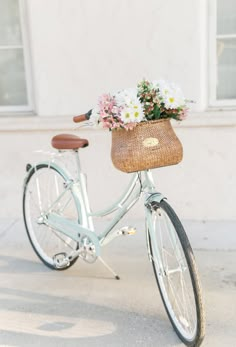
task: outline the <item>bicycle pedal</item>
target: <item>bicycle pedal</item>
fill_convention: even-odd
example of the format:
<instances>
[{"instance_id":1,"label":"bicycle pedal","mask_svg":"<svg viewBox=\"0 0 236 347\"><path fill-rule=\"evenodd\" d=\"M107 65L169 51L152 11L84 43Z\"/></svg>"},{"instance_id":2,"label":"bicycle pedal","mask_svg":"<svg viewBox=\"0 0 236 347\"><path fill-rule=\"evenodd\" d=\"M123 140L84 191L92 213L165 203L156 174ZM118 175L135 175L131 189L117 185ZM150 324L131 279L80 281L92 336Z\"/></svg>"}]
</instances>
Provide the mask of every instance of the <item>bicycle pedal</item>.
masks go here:
<instances>
[{"instance_id":1,"label":"bicycle pedal","mask_svg":"<svg viewBox=\"0 0 236 347\"><path fill-rule=\"evenodd\" d=\"M53 256L53 258L54 264L56 268L61 269L69 266L70 264L70 260L68 258L67 254L64 252L60 253L58 253Z\"/></svg>"},{"instance_id":2,"label":"bicycle pedal","mask_svg":"<svg viewBox=\"0 0 236 347\"><path fill-rule=\"evenodd\" d=\"M135 228L131 226L126 226L122 228L121 227L120 231L122 235L134 235L136 232L136 228Z\"/></svg>"}]
</instances>

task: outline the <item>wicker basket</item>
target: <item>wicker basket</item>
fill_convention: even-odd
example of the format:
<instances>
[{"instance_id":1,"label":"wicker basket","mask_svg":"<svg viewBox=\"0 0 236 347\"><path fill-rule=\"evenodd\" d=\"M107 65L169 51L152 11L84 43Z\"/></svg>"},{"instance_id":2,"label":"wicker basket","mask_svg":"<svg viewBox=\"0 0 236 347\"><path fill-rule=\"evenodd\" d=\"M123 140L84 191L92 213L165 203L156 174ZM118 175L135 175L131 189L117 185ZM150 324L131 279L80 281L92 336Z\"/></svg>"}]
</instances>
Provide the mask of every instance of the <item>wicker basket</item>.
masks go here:
<instances>
[{"instance_id":1,"label":"wicker basket","mask_svg":"<svg viewBox=\"0 0 236 347\"><path fill-rule=\"evenodd\" d=\"M115 167L120 170L127 173L146 170L149 169L177 164L182 160L183 155L183 151L181 143L177 137L172 127L169 119L161 119L161 120L142 122L138 124L133 130L128 131L124 129L112 130L112 144L111 155L112 161Z\"/></svg>"}]
</instances>

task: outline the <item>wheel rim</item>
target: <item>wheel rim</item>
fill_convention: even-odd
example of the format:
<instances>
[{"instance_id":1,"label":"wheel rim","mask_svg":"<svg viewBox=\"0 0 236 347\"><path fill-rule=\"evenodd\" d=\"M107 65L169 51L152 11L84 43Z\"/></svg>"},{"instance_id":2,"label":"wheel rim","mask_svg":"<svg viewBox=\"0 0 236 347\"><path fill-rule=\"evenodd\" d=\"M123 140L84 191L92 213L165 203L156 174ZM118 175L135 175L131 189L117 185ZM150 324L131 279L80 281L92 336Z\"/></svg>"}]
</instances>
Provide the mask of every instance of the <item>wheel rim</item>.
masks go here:
<instances>
[{"instance_id":1,"label":"wheel rim","mask_svg":"<svg viewBox=\"0 0 236 347\"><path fill-rule=\"evenodd\" d=\"M55 201L60 194L65 191L65 180L56 170L51 167L45 166L47 167L40 167L33 173L28 182L25 191L24 204L25 220L28 234L36 252L40 257L42 259L51 266L54 266L53 255L60 253L64 253L68 254L77 249L78 245L75 241L40 222L43 216L50 206L53 208L51 210L70 219L78 221L78 215L74 199L69 189L57 203L52 206L53 201Z\"/></svg>"},{"instance_id":2,"label":"wheel rim","mask_svg":"<svg viewBox=\"0 0 236 347\"><path fill-rule=\"evenodd\" d=\"M161 208L158 209L152 213L153 237L151 238L152 260L156 276L158 280L159 287L168 312L175 326L183 338L188 341L192 341L195 339L197 332L197 312L193 286L186 258L180 241L175 230L175 228L166 212Z\"/></svg>"}]
</instances>

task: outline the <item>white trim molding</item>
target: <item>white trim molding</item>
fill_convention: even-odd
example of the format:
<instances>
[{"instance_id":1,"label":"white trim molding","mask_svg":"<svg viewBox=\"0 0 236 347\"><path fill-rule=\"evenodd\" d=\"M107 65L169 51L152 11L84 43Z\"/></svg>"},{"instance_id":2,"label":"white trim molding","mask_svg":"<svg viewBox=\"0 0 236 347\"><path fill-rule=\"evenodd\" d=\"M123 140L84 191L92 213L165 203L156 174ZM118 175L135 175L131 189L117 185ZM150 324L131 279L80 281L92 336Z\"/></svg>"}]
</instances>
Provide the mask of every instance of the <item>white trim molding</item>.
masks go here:
<instances>
[{"instance_id":1,"label":"white trim molding","mask_svg":"<svg viewBox=\"0 0 236 347\"><path fill-rule=\"evenodd\" d=\"M23 51L24 62L25 78L26 83L27 101L27 105L16 105L12 106L10 105L0 106L0 116L7 113L12 112L16 113L19 112L28 112L33 110L34 101L33 100L32 74L30 54L30 51L28 35L27 14L25 0L18 0L19 6L19 16L21 29L22 43L21 45L9 46L1 46L1 49L7 49L11 48L16 49L22 49Z\"/></svg>"},{"instance_id":2,"label":"white trim molding","mask_svg":"<svg viewBox=\"0 0 236 347\"><path fill-rule=\"evenodd\" d=\"M34 115L31 113L26 113L22 112L15 115L10 114L6 117L0 117L0 132L19 132L32 131L36 132L55 131L74 131L79 128L80 131L87 130L100 131L100 128L85 126L86 123L81 123L77 124L73 123L73 116L61 116L57 117L53 116L47 116L41 117ZM232 110L228 111L224 110L219 111L211 110L203 112L191 112L186 120L179 122L173 121L172 124L175 128L197 128L202 127L206 128L213 127L236 127L236 110Z\"/></svg>"},{"instance_id":3,"label":"white trim molding","mask_svg":"<svg viewBox=\"0 0 236 347\"><path fill-rule=\"evenodd\" d=\"M217 99L217 39L221 38L222 39L229 39L236 38L236 34L223 35L217 34L217 0L209 0L209 16L208 14L209 22L209 56L208 60L209 72L209 83L208 87L209 91L209 106L214 107L219 109L224 108L234 107L236 110L236 99Z\"/></svg>"}]
</instances>

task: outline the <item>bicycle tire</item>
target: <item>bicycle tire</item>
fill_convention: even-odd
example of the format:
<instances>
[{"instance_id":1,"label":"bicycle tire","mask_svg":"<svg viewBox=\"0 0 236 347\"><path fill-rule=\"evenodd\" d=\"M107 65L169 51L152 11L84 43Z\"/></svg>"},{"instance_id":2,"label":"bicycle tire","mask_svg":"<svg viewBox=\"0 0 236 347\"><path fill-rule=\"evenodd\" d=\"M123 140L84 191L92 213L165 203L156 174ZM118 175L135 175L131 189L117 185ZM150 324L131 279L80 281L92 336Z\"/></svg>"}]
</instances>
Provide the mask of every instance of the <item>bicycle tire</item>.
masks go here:
<instances>
[{"instance_id":1,"label":"bicycle tire","mask_svg":"<svg viewBox=\"0 0 236 347\"><path fill-rule=\"evenodd\" d=\"M147 242L149 250L150 258L154 272L155 277L164 306L170 321L174 329L178 336L186 346L193 347L197 347L201 345L205 335L205 316L200 282L196 264L192 249L185 231L179 219L174 211L168 203L164 200L158 202L154 200L150 203L151 218L147 224ZM182 273L183 269L185 273L188 270L189 287L193 293L188 294L192 296L190 304L194 302L195 309L189 309L194 315L195 320L196 320L192 335L186 331L190 322L188 322L189 318L189 313L181 311L178 316L173 305L179 306L176 298L172 302L164 281L169 281L168 288L172 293L174 297L178 292L173 290L172 277L179 272ZM159 230L154 226L153 216L157 214L161 214L154 219L168 218L173 228L176 244L173 243L173 236L171 236L170 242L174 248L175 256L181 252L182 258L176 259L180 268L180 269L168 268L168 264L163 264L170 258L173 267L173 259L171 259L170 249L163 246L163 239L158 241L157 237L167 237L167 232L162 236L159 225ZM183 283L184 283L183 277L180 276L181 286L184 287ZM162 247L162 254L157 249L159 241L159 247ZM185 300L182 288L183 301ZM185 263L186 269L184 267L183 262Z\"/></svg>"},{"instance_id":2,"label":"bicycle tire","mask_svg":"<svg viewBox=\"0 0 236 347\"><path fill-rule=\"evenodd\" d=\"M42 262L51 269L58 270L65 270L74 265L78 258L77 257L70 261L65 267L57 267L53 258L57 254L62 254L72 250L77 250L79 246L78 243L44 224L38 224L36 221L40 214L42 207L45 203L48 206L50 197L48 191L47 192L48 201L40 197L41 201L39 202L42 206L37 206L36 200L33 200L35 195L36 194L32 193L35 188L35 184L37 184L36 190L39 195L40 179L42 183L44 181L40 175L45 175L48 187L43 187L45 191L52 182L49 177L52 172L55 182L55 186L58 179L58 185L57 189L65 187L64 185L67 179L53 164L41 163L30 170L25 182L23 196L23 212L24 222L27 234L34 251ZM74 198L70 190L68 190L69 199L74 204L73 213L78 222L80 218L75 202ZM33 209L33 203L38 210L36 213L36 217L32 223L31 218L30 214ZM68 201L68 206L65 207L68 214L69 208L69 200ZM53 246L51 251L48 246ZM65 213L65 208L63 212Z\"/></svg>"}]
</instances>

